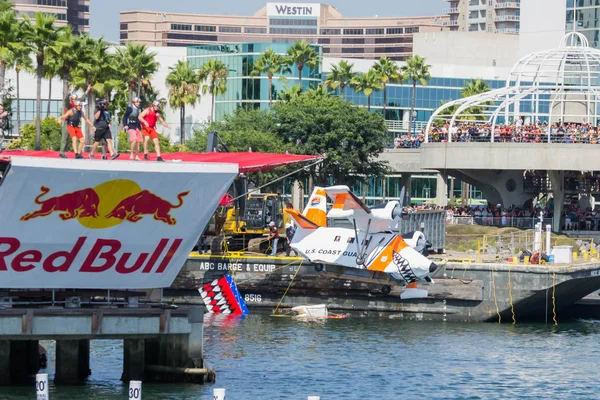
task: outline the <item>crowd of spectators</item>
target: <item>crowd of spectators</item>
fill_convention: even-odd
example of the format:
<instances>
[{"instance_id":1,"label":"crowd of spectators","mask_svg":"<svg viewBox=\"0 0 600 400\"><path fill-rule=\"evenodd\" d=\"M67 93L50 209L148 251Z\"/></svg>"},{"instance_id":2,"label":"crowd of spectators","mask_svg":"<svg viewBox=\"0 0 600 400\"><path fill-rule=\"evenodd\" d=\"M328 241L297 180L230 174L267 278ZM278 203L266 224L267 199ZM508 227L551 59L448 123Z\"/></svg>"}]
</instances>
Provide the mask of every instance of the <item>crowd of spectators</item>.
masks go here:
<instances>
[{"instance_id":1,"label":"crowd of spectators","mask_svg":"<svg viewBox=\"0 0 600 400\"><path fill-rule=\"evenodd\" d=\"M508 124L499 123L494 126L494 142L538 143L548 143L548 133L550 133L550 141L554 143L576 143L599 144L600 126L594 126L589 123L567 123L560 121L550 124L548 122L524 123L522 118ZM430 128L428 142L447 142L450 134L453 142L491 142L492 124L474 121L456 124L450 128L450 121L446 121L441 127L435 125ZM404 144L403 139L399 143Z\"/></svg>"},{"instance_id":2,"label":"crowd of spectators","mask_svg":"<svg viewBox=\"0 0 600 400\"><path fill-rule=\"evenodd\" d=\"M449 206L445 207L425 204L416 206L404 206L404 212L409 213L424 211L445 211L447 223L458 224L471 224L487 226L509 226L527 228L532 228L538 221L542 213L544 220L550 223L554 215L552 199L548 205L543 206L539 203L528 207L513 207L504 208L499 205L475 206ZM576 231L600 231L600 205L594 208L588 207L582 209L576 202L564 206L561 215L561 230Z\"/></svg>"}]
</instances>

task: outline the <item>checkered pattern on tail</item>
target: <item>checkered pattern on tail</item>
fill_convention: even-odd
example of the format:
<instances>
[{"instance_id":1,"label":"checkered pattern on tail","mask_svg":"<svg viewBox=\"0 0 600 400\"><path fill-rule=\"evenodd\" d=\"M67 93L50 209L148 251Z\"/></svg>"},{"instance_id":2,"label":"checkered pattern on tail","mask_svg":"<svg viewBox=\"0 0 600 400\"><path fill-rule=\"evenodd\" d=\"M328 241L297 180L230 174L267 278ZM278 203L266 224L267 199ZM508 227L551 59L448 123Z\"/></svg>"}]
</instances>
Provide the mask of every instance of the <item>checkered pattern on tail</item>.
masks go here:
<instances>
[{"instance_id":1,"label":"checkered pattern on tail","mask_svg":"<svg viewBox=\"0 0 600 400\"><path fill-rule=\"evenodd\" d=\"M393 252L393 263L398 267L398 272L401 276L404 281L408 284L415 282L418 280L416 275L413 271L411 267L409 262L397 252Z\"/></svg>"},{"instance_id":2,"label":"checkered pattern on tail","mask_svg":"<svg viewBox=\"0 0 600 400\"><path fill-rule=\"evenodd\" d=\"M208 313L215 314L248 314L249 312L244 300L241 295L230 274L222 277L204 285L199 291L207 308Z\"/></svg>"}]
</instances>

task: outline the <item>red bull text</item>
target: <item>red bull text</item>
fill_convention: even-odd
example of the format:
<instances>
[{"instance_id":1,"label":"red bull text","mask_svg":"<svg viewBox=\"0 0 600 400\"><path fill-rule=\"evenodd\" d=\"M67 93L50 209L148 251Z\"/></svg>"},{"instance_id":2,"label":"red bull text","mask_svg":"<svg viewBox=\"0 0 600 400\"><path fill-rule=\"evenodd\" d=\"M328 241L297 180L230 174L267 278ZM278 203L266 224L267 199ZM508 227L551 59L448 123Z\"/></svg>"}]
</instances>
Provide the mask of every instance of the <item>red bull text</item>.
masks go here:
<instances>
[{"instance_id":1,"label":"red bull text","mask_svg":"<svg viewBox=\"0 0 600 400\"><path fill-rule=\"evenodd\" d=\"M72 248L45 254L41 251L25 248L17 238L11 237L0 237L0 272L11 270L15 272L26 272L38 269L51 273L71 272L75 270L80 273L101 273L113 269L116 273L125 275L140 272L144 274L161 274L166 271L173 257L183 242L182 238L169 239L163 238L155 245L147 246L148 252L131 253L119 240L99 238L88 242L88 237L79 237ZM88 248L91 243L91 249L87 253L81 250L85 247Z\"/></svg>"}]
</instances>

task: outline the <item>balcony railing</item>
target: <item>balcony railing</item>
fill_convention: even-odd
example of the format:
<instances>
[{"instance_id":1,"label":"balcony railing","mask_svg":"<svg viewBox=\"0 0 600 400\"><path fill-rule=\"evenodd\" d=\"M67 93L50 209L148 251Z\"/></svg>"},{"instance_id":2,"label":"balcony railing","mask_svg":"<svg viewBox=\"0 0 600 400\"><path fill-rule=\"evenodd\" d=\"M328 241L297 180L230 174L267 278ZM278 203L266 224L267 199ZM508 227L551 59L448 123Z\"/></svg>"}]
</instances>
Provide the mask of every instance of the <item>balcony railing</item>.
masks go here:
<instances>
[{"instance_id":1,"label":"balcony railing","mask_svg":"<svg viewBox=\"0 0 600 400\"><path fill-rule=\"evenodd\" d=\"M468 19L468 23L471 24L479 24L486 23L486 18L484 17L475 17L471 18L471 17Z\"/></svg>"},{"instance_id":2,"label":"balcony railing","mask_svg":"<svg viewBox=\"0 0 600 400\"><path fill-rule=\"evenodd\" d=\"M496 33L509 34L519 34L519 29L500 29L496 30Z\"/></svg>"},{"instance_id":3,"label":"balcony railing","mask_svg":"<svg viewBox=\"0 0 600 400\"><path fill-rule=\"evenodd\" d=\"M501 3L496 3L494 7L496 9L519 9L520 7L520 3L518 2L499 2Z\"/></svg>"},{"instance_id":4,"label":"balcony railing","mask_svg":"<svg viewBox=\"0 0 600 400\"><path fill-rule=\"evenodd\" d=\"M459 21L458 20L455 20L451 21L445 21L443 22L443 26L457 26L459 25Z\"/></svg>"},{"instance_id":5,"label":"balcony railing","mask_svg":"<svg viewBox=\"0 0 600 400\"><path fill-rule=\"evenodd\" d=\"M505 15L501 16L496 16L494 20L496 22L504 22L508 21L519 22L520 20L520 16L516 15Z\"/></svg>"},{"instance_id":6,"label":"balcony railing","mask_svg":"<svg viewBox=\"0 0 600 400\"><path fill-rule=\"evenodd\" d=\"M444 14L459 14L460 12L458 8L451 8L447 9L444 9Z\"/></svg>"},{"instance_id":7,"label":"balcony railing","mask_svg":"<svg viewBox=\"0 0 600 400\"><path fill-rule=\"evenodd\" d=\"M387 126L389 132L406 133L415 134L413 133L421 134L422 130L426 128L427 122L422 121L418 121L413 125L410 121L394 120L386 120L385 122Z\"/></svg>"}]
</instances>

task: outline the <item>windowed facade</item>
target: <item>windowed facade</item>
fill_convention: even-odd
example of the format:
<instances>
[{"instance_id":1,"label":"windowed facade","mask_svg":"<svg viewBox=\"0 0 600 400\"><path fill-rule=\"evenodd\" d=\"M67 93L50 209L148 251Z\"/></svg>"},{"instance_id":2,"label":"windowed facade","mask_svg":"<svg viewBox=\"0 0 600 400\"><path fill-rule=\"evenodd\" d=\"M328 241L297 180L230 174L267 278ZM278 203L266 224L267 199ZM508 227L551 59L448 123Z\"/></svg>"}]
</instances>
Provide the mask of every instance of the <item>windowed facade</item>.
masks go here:
<instances>
[{"instance_id":1,"label":"windowed facade","mask_svg":"<svg viewBox=\"0 0 600 400\"><path fill-rule=\"evenodd\" d=\"M583 34L588 40L591 47L600 48L600 0L567 0L567 6L565 19L566 23L565 27L567 32L577 31Z\"/></svg>"},{"instance_id":2,"label":"windowed facade","mask_svg":"<svg viewBox=\"0 0 600 400\"><path fill-rule=\"evenodd\" d=\"M403 60L412 55L412 36L418 32L434 32L446 29L442 24L444 16L392 18L383 17L373 18L344 18L337 9L327 5L314 3L314 6L297 9L268 3L266 7L251 16L235 16L168 14L145 11L129 11L121 12L121 33L127 33L127 40L146 44L150 46L194 46L218 42L227 43L292 43L298 40L304 40L311 44L322 44L323 51L335 57L374 59L384 54L395 60ZM191 26L194 33L212 34L204 40L200 37L188 34ZM402 52L392 52L384 47L389 47Z\"/></svg>"},{"instance_id":3,"label":"windowed facade","mask_svg":"<svg viewBox=\"0 0 600 400\"><path fill-rule=\"evenodd\" d=\"M67 24L72 25L74 33L80 33L89 32L89 0L12 0L16 12L19 17L27 16L34 19L36 12L43 12L48 14L55 15L57 19L55 23L58 26L63 26Z\"/></svg>"}]
</instances>

